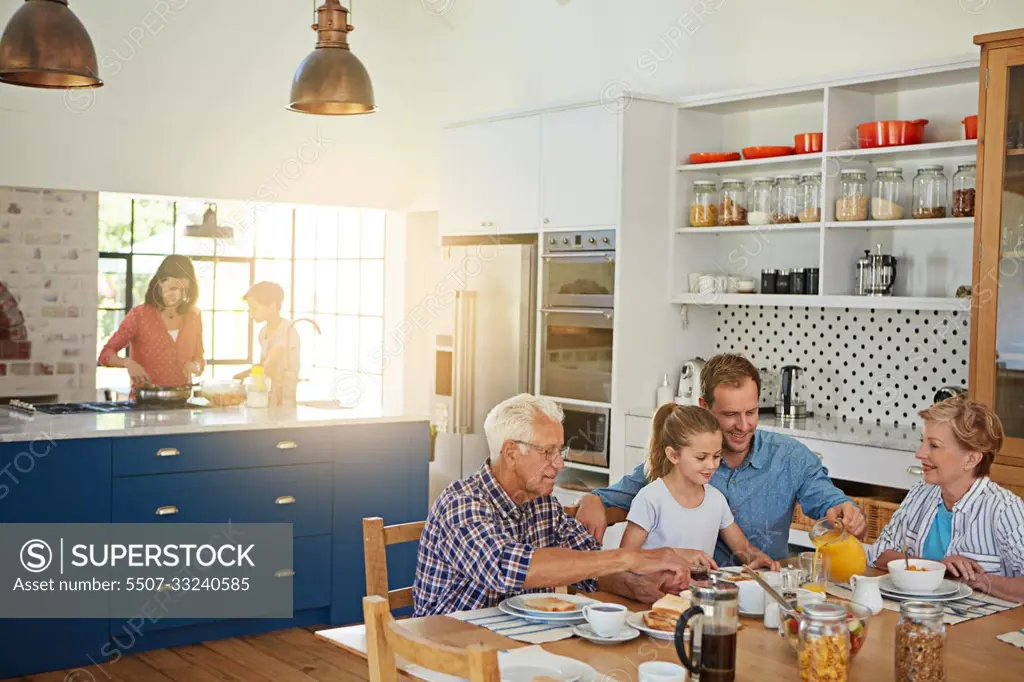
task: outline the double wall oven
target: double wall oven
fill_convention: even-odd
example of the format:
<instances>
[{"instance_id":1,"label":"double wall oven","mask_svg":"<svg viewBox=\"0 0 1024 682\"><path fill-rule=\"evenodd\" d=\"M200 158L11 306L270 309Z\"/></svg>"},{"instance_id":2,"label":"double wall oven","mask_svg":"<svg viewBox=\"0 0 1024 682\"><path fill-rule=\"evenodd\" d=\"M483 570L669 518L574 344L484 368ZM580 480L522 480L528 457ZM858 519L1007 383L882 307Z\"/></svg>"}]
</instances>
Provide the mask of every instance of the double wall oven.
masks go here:
<instances>
[{"instance_id":1,"label":"double wall oven","mask_svg":"<svg viewBox=\"0 0 1024 682\"><path fill-rule=\"evenodd\" d=\"M611 394L615 276L615 230L596 230L547 236L543 245L542 336L540 355L540 393L553 398L604 404L590 405L561 401L561 406L565 414L565 438L571 449L569 460L601 467L608 467L609 430Z\"/></svg>"}]
</instances>

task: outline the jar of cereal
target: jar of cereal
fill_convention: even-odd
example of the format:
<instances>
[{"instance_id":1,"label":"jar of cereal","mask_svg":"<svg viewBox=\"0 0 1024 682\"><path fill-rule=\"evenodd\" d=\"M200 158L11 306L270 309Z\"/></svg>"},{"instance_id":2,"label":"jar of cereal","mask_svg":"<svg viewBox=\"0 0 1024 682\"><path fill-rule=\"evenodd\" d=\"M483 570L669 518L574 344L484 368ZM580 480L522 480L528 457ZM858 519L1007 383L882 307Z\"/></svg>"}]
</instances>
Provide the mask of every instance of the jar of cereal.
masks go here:
<instances>
[{"instance_id":1,"label":"jar of cereal","mask_svg":"<svg viewBox=\"0 0 1024 682\"><path fill-rule=\"evenodd\" d=\"M867 220L868 210L867 172L860 170L849 169L841 171L839 196L835 206L835 217L837 221L860 221Z\"/></svg>"},{"instance_id":2,"label":"jar of cereal","mask_svg":"<svg viewBox=\"0 0 1024 682\"><path fill-rule=\"evenodd\" d=\"M747 224L747 192L745 184L742 180L728 178L723 180L720 202L718 212L718 226L742 226Z\"/></svg>"},{"instance_id":3,"label":"jar of cereal","mask_svg":"<svg viewBox=\"0 0 1024 682\"><path fill-rule=\"evenodd\" d=\"M902 220L905 212L903 205L904 181L901 168L895 167L881 167L877 169L875 180L872 186L871 217L875 220Z\"/></svg>"},{"instance_id":4,"label":"jar of cereal","mask_svg":"<svg viewBox=\"0 0 1024 682\"><path fill-rule=\"evenodd\" d=\"M712 181L695 181L693 185L693 196L690 206L690 227L712 227L717 225L717 218L718 202L716 184Z\"/></svg>"},{"instance_id":5,"label":"jar of cereal","mask_svg":"<svg viewBox=\"0 0 1024 682\"><path fill-rule=\"evenodd\" d=\"M975 209L975 193L976 163L972 162L959 165L957 173L953 177L953 204L952 213L954 217L973 217Z\"/></svg>"},{"instance_id":6,"label":"jar of cereal","mask_svg":"<svg viewBox=\"0 0 1024 682\"><path fill-rule=\"evenodd\" d=\"M802 201L799 175L777 175L774 191L772 223L779 224L799 223L800 206Z\"/></svg>"},{"instance_id":7,"label":"jar of cereal","mask_svg":"<svg viewBox=\"0 0 1024 682\"><path fill-rule=\"evenodd\" d=\"M945 218L947 214L947 182L942 165L927 165L920 167L912 183L912 200L913 204L912 217L916 219L930 219Z\"/></svg>"},{"instance_id":8,"label":"jar of cereal","mask_svg":"<svg viewBox=\"0 0 1024 682\"><path fill-rule=\"evenodd\" d=\"M847 611L843 605L833 602L820 602L803 605L799 632L799 664L802 682L846 682L850 659L850 640L846 623Z\"/></svg>"},{"instance_id":9,"label":"jar of cereal","mask_svg":"<svg viewBox=\"0 0 1024 682\"><path fill-rule=\"evenodd\" d=\"M821 218L821 172L809 172L801 175L801 200L799 216L800 222L819 222Z\"/></svg>"},{"instance_id":10,"label":"jar of cereal","mask_svg":"<svg viewBox=\"0 0 1024 682\"><path fill-rule=\"evenodd\" d=\"M774 183L773 179L768 177L755 177L752 182L752 186L749 193L748 225L766 225L771 223L773 208L772 204Z\"/></svg>"},{"instance_id":11,"label":"jar of cereal","mask_svg":"<svg viewBox=\"0 0 1024 682\"><path fill-rule=\"evenodd\" d=\"M918 601L905 601L900 606L900 613L895 632L895 682L945 682L945 650L946 630L943 620L943 607L939 603Z\"/></svg>"}]
</instances>

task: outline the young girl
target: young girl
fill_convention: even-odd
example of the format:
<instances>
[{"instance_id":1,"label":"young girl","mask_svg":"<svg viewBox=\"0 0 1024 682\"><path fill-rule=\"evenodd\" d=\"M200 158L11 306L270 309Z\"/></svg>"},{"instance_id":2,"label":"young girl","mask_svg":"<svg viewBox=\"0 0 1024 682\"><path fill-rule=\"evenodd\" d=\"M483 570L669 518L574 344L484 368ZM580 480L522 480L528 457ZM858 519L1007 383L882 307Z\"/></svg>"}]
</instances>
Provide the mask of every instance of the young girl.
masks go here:
<instances>
[{"instance_id":1,"label":"young girl","mask_svg":"<svg viewBox=\"0 0 1024 682\"><path fill-rule=\"evenodd\" d=\"M669 403L661 406L655 415L647 468L648 484L637 495L627 517L628 524L621 542L623 548L654 548L669 547L692 550L688 553L694 567L719 568L712 558L719 535L740 560L752 568L765 567L777 570L777 563L750 543L734 520L725 496L708 483L721 462L722 434L716 418L705 408Z\"/></svg>"}]
</instances>

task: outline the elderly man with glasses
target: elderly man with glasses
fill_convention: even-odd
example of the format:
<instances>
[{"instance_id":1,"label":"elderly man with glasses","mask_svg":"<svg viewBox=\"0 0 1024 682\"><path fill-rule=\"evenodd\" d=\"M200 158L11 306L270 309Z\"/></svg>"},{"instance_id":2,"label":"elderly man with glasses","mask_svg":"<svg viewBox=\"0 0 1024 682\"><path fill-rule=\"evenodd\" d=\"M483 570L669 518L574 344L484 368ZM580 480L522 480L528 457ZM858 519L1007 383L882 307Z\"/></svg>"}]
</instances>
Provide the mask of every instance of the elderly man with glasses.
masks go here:
<instances>
[{"instance_id":1,"label":"elderly man with glasses","mask_svg":"<svg viewBox=\"0 0 1024 682\"><path fill-rule=\"evenodd\" d=\"M448 486L433 504L420 540L413 593L416 617L495 606L507 597L572 585L577 591L592 592L599 588L650 604L666 592L685 589L689 581L688 560L679 549L601 551L601 544L551 496L569 448L565 447L561 408L551 400L522 393L494 407L483 424L491 457L477 472Z\"/></svg>"}]
</instances>

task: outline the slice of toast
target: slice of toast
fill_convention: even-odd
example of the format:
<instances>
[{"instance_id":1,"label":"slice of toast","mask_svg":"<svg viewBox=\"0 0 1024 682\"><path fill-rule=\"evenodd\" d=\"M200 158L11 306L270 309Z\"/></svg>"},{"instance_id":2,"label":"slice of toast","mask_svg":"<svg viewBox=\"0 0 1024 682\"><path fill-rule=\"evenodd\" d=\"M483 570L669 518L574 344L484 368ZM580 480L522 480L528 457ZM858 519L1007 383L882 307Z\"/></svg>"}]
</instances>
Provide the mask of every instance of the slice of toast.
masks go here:
<instances>
[{"instance_id":1,"label":"slice of toast","mask_svg":"<svg viewBox=\"0 0 1024 682\"><path fill-rule=\"evenodd\" d=\"M653 609L643 614L644 625L651 629L660 631L671 632L675 631L676 626L682 613L672 610L658 609Z\"/></svg>"},{"instance_id":2,"label":"slice of toast","mask_svg":"<svg viewBox=\"0 0 1024 682\"><path fill-rule=\"evenodd\" d=\"M577 609L577 605L572 602L554 597L543 597L529 600L524 603L528 608L539 611L550 612L569 612Z\"/></svg>"}]
</instances>

